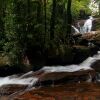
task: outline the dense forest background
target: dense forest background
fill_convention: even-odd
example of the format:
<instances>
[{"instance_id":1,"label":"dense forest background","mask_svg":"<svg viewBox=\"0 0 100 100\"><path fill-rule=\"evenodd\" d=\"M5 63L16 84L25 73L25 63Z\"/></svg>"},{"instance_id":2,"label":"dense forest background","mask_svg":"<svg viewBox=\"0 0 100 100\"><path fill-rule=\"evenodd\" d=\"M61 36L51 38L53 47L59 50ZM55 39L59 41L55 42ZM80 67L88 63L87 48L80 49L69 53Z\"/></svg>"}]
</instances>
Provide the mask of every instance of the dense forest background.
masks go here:
<instances>
[{"instance_id":1,"label":"dense forest background","mask_svg":"<svg viewBox=\"0 0 100 100\"><path fill-rule=\"evenodd\" d=\"M94 13L92 11L89 7L91 0L0 0L0 49L1 55L0 59L3 66L3 62L7 64L8 65L17 65L22 67L24 65L28 66L32 66L34 67L29 67L33 70L37 70L40 66L48 64L54 64L60 62L62 63L60 64L68 64L73 63L73 52L72 45L74 45L74 41L72 37L72 31L71 27L72 23L74 25L76 21L82 19L86 19L93 13L93 15L96 16L100 16L100 1L98 0L93 0L98 3L99 7L99 12ZM10 63L8 62L8 58L10 59ZM5 59L4 61L2 60Z\"/></svg>"}]
</instances>

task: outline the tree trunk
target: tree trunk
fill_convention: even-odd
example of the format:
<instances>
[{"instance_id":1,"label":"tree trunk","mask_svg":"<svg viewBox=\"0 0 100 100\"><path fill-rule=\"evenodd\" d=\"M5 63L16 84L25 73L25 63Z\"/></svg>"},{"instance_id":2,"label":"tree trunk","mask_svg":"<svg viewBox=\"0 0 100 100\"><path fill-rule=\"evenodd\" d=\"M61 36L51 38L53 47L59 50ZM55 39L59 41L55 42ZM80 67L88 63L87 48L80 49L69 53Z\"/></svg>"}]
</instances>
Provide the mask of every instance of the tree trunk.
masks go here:
<instances>
[{"instance_id":1,"label":"tree trunk","mask_svg":"<svg viewBox=\"0 0 100 100\"><path fill-rule=\"evenodd\" d=\"M99 17L100 15L100 0L99 2Z\"/></svg>"},{"instance_id":2,"label":"tree trunk","mask_svg":"<svg viewBox=\"0 0 100 100\"><path fill-rule=\"evenodd\" d=\"M30 10L31 5L30 0L27 0L27 12L29 16L30 14L31 11Z\"/></svg>"},{"instance_id":3,"label":"tree trunk","mask_svg":"<svg viewBox=\"0 0 100 100\"><path fill-rule=\"evenodd\" d=\"M54 39L54 35L55 25L56 11L56 0L53 0L53 5L51 17L50 26L50 39L53 40Z\"/></svg>"},{"instance_id":4,"label":"tree trunk","mask_svg":"<svg viewBox=\"0 0 100 100\"><path fill-rule=\"evenodd\" d=\"M45 36L46 34L46 25L47 27L46 22L47 17L46 14L46 0L44 0L44 11L45 23Z\"/></svg>"},{"instance_id":5,"label":"tree trunk","mask_svg":"<svg viewBox=\"0 0 100 100\"><path fill-rule=\"evenodd\" d=\"M42 6L43 8L42 4L42 0L40 0L36 2L37 4L37 23L40 23L41 25L42 22L41 18L42 20Z\"/></svg>"},{"instance_id":6,"label":"tree trunk","mask_svg":"<svg viewBox=\"0 0 100 100\"><path fill-rule=\"evenodd\" d=\"M67 34L71 34L71 28L72 20L71 7L72 0L68 0L67 7Z\"/></svg>"}]
</instances>

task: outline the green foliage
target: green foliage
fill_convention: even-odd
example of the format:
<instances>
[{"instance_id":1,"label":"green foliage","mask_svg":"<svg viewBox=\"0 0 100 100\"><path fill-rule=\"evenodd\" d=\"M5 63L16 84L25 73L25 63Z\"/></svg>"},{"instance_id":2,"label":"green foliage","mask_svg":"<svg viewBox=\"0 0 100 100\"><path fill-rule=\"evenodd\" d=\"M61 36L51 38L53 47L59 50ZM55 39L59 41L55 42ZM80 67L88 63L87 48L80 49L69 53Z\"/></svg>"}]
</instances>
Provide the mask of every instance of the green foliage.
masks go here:
<instances>
[{"instance_id":1,"label":"green foliage","mask_svg":"<svg viewBox=\"0 0 100 100\"><path fill-rule=\"evenodd\" d=\"M87 14L91 14L91 9L90 11L88 4L89 6L90 0L73 0L72 4L73 2L72 7L72 12L73 18L78 19L80 15L81 10L85 12Z\"/></svg>"},{"instance_id":2,"label":"green foliage","mask_svg":"<svg viewBox=\"0 0 100 100\"><path fill-rule=\"evenodd\" d=\"M34 50L36 47L36 50L43 53L44 54L46 50L50 49L52 43L57 50L57 45L58 47L59 46L58 51L59 53L59 57L63 58L64 57L69 55L65 55L70 52L68 51L65 52L66 46L60 46L59 45L65 44L66 45L66 40L70 40L67 38L66 39L67 31L67 21L66 21L68 16L67 12L67 8L68 0L56 0L55 5L56 5L55 10L54 12L53 9L53 0L44 0L3 0L5 1L1 0L0 3L0 51L3 51L7 53L13 61L13 62L17 64L21 62L24 56L27 55L27 51L30 49L32 49L34 53L36 51ZM72 3L72 12L73 20L75 20L79 18L80 14L80 10L84 10L87 14L92 12L90 10L88 7L90 0L73 0ZM50 30L51 32L50 26L51 28L51 20L54 24L54 38L51 42L50 38L51 34ZM55 14L53 21L52 19L53 17L52 12ZM60 56L62 55L63 55L62 57Z\"/></svg>"}]
</instances>

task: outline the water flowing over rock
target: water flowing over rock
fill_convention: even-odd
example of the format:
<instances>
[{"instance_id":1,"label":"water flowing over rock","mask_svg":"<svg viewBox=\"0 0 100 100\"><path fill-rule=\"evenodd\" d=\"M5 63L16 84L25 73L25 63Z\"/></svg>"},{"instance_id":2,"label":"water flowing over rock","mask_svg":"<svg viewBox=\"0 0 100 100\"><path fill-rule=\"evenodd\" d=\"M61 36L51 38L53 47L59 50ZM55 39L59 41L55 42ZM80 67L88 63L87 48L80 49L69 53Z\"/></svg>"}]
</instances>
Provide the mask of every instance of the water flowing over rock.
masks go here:
<instances>
[{"instance_id":1,"label":"water flowing over rock","mask_svg":"<svg viewBox=\"0 0 100 100\"><path fill-rule=\"evenodd\" d=\"M72 25L73 30L74 28L75 33L79 33L82 34L93 31L96 31L96 26L98 26L98 21L99 23L100 18L94 18L91 16L89 16L89 19L85 20L79 20L77 21L75 26Z\"/></svg>"},{"instance_id":2,"label":"water flowing over rock","mask_svg":"<svg viewBox=\"0 0 100 100\"><path fill-rule=\"evenodd\" d=\"M32 71L27 73L23 75L15 75L2 78L4 77L2 77L0 81L1 86L0 89L0 96L1 94L0 100L20 100L20 97L22 100L27 99L25 100L30 100L32 99L37 100L36 98L38 98L38 100L43 100L47 99L48 97L48 100L52 100L55 99L51 96L54 95L55 95L55 93L59 93L57 95L57 97L61 90L63 90L62 95L61 93L61 98L56 100L62 100L64 93L67 95L69 92L68 90L64 90L64 86L67 89L69 85L68 84L72 85L77 83L80 86L82 86L83 83L86 82L86 86L90 84L90 85L93 83L87 83L92 81L97 82L96 79L98 78L97 74L94 69L93 70L90 66L95 62L98 60L100 60L100 54L99 50L98 53L92 57L87 58L87 59L80 64L78 65L60 66L46 66L39 70L40 71L32 72ZM53 91L55 92L51 91L52 94L48 96L48 94L46 95L45 93L53 89L55 90ZM72 91L77 91L81 90L78 88L72 88ZM92 85L94 85L94 89L97 89L97 85L96 83ZM87 91L82 88L82 93L84 93L83 90L85 91ZM44 93L42 92L44 89L48 89L44 91ZM91 89L93 88L88 88L93 91L95 91ZM42 95L41 93L42 93L44 94ZM73 95L75 95L74 92ZM50 87L45 87L48 86ZM66 99L67 100L67 96ZM45 99L43 99L44 97ZM11 99L12 98L14 99Z\"/></svg>"},{"instance_id":3,"label":"water flowing over rock","mask_svg":"<svg viewBox=\"0 0 100 100\"><path fill-rule=\"evenodd\" d=\"M1 86L9 84L18 84L27 85L32 86L30 85L35 85L38 81L43 79L44 81L44 79L47 80L47 78L43 78L43 76L47 74L52 75L52 73L59 73L57 74L61 73L66 73L67 76L67 73L72 73L84 71L91 70L89 71L94 70L90 67L91 65L91 64L98 60L100 60L100 53L98 52L99 53L93 56L94 57L88 57L85 61L84 60L81 64L77 65L72 64L74 65L60 66L46 66L41 69L40 70L36 72L32 72L32 71L27 73L23 75L18 75L20 76L14 75L6 77L1 77L0 80L0 86ZM62 79L59 77L61 74L58 76L58 79ZM52 76L51 79L48 80L52 80ZM56 76L55 74L54 76Z\"/></svg>"},{"instance_id":4,"label":"water flowing over rock","mask_svg":"<svg viewBox=\"0 0 100 100\"><path fill-rule=\"evenodd\" d=\"M90 18L83 22L85 23L82 25L81 26L80 22L77 23L78 27L77 29L75 26L71 26L74 28L75 32L80 33L82 34L87 32L91 32L92 28L92 25L93 17L91 16L88 17Z\"/></svg>"},{"instance_id":5,"label":"water flowing over rock","mask_svg":"<svg viewBox=\"0 0 100 100\"><path fill-rule=\"evenodd\" d=\"M90 18L86 20L83 27L83 31L84 33L89 32L91 32L92 26L93 17L91 16L88 17ZM83 34L82 31L81 34Z\"/></svg>"}]
</instances>

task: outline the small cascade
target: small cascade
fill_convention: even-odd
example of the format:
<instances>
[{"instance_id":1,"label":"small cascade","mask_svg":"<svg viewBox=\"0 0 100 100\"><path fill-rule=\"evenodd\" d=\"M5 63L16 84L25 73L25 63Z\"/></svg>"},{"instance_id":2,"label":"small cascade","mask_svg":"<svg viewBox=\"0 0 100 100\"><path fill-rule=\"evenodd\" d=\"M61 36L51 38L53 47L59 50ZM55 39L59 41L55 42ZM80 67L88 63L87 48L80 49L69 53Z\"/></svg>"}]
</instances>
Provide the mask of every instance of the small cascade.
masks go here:
<instances>
[{"instance_id":1,"label":"small cascade","mask_svg":"<svg viewBox=\"0 0 100 100\"><path fill-rule=\"evenodd\" d=\"M89 19L86 20L83 26L83 31L84 33L89 32L91 32L92 28L92 24L93 18L92 16L89 16Z\"/></svg>"},{"instance_id":2,"label":"small cascade","mask_svg":"<svg viewBox=\"0 0 100 100\"><path fill-rule=\"evenodd\" d=\"M14 75L6 77L0 77L0 87L4 85L15 84L24 85L28 85L28 87L32 87L30 88L34 87L35 84L39 82L39 78L35 77L36 75L42 72L44 73L48 72L46 73L57 72L74 72L82 70L93 70L91 67L92 63L93 63L98 60L100 60L100 51L98 51L98 53L92 57L88 57L86 60L81 63L77 65L73 64L74 65L60 66L45 66L41 69L39 71L35 72L32 71L27 73L23 75ZM89 77L87 81L87 82L91 82L92 79L90 78L92 78L90 74L89 73ZM99 83L100 80L100 74L98 74L97 79ZM53 83L54 85L54 82Z\"/></svg>"},{"instance_id":3,"label":"small cascade","mask_svg":"<svg viewBox=\"0 0 100 100\"><path fill-rule=\"evenodd\" d=\"M23 78L23 75L19 77L17 76L13 77L15 76L2 77L0 79L0 87L4 85L12 84L16 84L17 86L17 84L24 85L32 86L32 85L36 84L36 83L38 80L38 78L33 78L32 76L27 78L28 77L24 78L26 77ZM26 75L25 73L24 77ZM27 73L27 75L28 75L28 74Z\"/></svg>"},{"instance_id":4,"label":"small cascade","mask_svg":"<svg viewBox=\"0 0 100 100\"><path fill-rule=\"evenodd\" d=\"M74 65L60 66L49 66L51 67L47 66L43 67L40 71L44 72L42 71L47 72L73 72L81 70L84 70L93 69L89 66L93 65L91 64L98 60L100 60L100 53L98 50L98 53L92 57L89 57L84 61L80 64L78 65L76 65L72 64Z\"/></svg>"}]
</instances>

